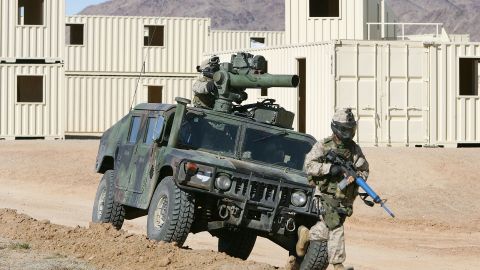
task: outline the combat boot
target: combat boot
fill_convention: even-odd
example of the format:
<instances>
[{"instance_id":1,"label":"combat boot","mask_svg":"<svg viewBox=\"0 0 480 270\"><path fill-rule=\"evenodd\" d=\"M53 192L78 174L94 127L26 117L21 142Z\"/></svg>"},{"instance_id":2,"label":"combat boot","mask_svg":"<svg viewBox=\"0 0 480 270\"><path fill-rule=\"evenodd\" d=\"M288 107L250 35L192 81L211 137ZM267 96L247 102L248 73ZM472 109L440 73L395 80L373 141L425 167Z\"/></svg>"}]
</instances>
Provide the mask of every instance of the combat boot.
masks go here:
<instances>
[{"instance_id":1,"label":"combat boot","mask_svg":"<svg viewBox=\"0 0 480 270\"><path fill-rule=\"evenodd\" d=\"M349 267L345 268L343 264L334 264L334 270L354 270L354 268L353 267Z\"/></svg>"},{"instance_id":2,"label":"combat boot","mask_svg":"<svg viewBox=\"0 0 480 270\"><path fill-rule=\"evenodd\" d=\"M296 252L299 257L304 257L309 243L309 230L304 226L300 226L298 229L297 234L298 232L298 240L296 246Z\"/></svg>"}]
</instances>

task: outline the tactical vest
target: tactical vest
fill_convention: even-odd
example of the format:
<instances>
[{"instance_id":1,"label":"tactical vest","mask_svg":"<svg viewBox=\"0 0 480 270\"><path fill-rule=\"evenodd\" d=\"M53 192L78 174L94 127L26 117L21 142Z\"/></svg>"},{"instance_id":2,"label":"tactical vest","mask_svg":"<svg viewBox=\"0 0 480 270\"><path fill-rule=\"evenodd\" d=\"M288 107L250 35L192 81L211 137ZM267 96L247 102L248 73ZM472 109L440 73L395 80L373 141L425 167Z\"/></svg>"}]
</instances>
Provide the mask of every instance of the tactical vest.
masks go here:
<instances>
[{"instance_id":1,"label":"tactical vest","mask_svg":"<svg viewBox=\"0 0 480 270\"><path fill-rule=\"evenodd\" d=\"M332 230L342 225L345 220L346 216L351 216L353 212L351 205L345 205L345 202L349 201L353 201L358 194L358 186L354 184L350 184L347 188L342 191L338 188L338 183L343 180L344 176L343 175L334 177L329 174L317 178L315 180L321 192L325 196L322 196L322 203L325 208L326 212L324 219L328 227ZM350 144L336 144L333 139L333 137L328 137L323 142L323 150L324 148L323 156L320 160L320 162L325 162L324 158L330 150L331 150L344 157L345 159L353 162L355 146L354 143Z\"/></svg>"}]
</instances>

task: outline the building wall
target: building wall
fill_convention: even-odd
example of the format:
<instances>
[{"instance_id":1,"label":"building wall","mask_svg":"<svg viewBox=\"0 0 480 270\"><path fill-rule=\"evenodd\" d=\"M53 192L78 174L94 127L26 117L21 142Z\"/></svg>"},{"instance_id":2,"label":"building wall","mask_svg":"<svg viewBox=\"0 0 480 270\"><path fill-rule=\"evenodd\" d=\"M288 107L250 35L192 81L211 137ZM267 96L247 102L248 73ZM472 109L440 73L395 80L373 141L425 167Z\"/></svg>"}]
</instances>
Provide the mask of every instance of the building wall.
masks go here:
<instances>
[{"instance_id":1,"label":"building wall","mask_svg":"<svg viewBox=\"0 0 480 270\"><path fill-rule=\"evenodd\" d=\"M13 139L16 137L35 137L56 138L63 138L64 134L64 108L65 104L64 85L64 70L61 64L40 65L26 64L0 64L0 138ZM17 102L17 75L30 75L43 76L43 103L21 103Z\"/></svg>"},{"instance_id":2,"label":"building wall","mask_svg":"<svg viewBox=\"0 0 480 270\"><path fill-rule=\"evenodd\" d=\"M64 0L45 0L43 11L43 25L18 25L18 9L17 0L1 0L0 5L0 61L9 62L14 62L18 59L46 59L49 61L55 61L63 59L64 55L64 35L65 9Z\"/></svg>"},{"instance_id":3,"label":"building wall","mask_svg":"<svg viewBox=\"0 0 480 270\"><path fill-rule=\"evenodd\" d=\"M181 76L187 74L196 73L195 67L202 61L203 52L207 52L210 32L210 19L200 18L172 18L150 17L73 16L67 18L67 24L84 24L84 45L66 45L66 73L85 74L120 73L125 76L139 73L142 69L142 62L146 60L145 69L146 73L158 75L170 75ZM144 29L145 25L164 25L164 47L154 47L144 46Z\"/></svg>"},{"instance_id":4,"label":"building wall","mask_svg":"<svg viewBox=\"0 0 480 270\"><path fill-rule=\"evenodd\" d=\"M340 17L336 18L315 18L309 17L309 0L285 0L286 24L285 44L300 44L304 43L330 41L337 39L366 39L366 23L368 18L372 17L370 9L368 9L368 2L378 2L381 0L340 0Z\"/></svg>"},{"instance_id":5,"label":"building wall","mask_svg":"<svg viewBox=\"0 0 480 270\"><path fill-rule=\"evenodd\" d=\"M66 133L69 135L99 135L109 128L129 112L131 104L135 105L147 102L148 90L147 86L163 86L163 94L162 99L164 103L175 103L174 99L178 96L191 98L192 93L191 89L194 79L190 77L143 77L139 80L135 77L95 76L88 76L76 75L76 76L66 76ZM136 96L134 92L138 88Z\"/></svg>"},{"instance_id":6,"label":"building wall","mask_svg":"<svg viewBox=\"0 0 480 270\"><path fill-rule=\"evenodd\" d=\"M273 47L277 46L284 45L285 32L281 31L240 31L218 30L211 30L209 52L220 51L241 50L239 49L251 48L251 38L265 38L265 47Z\"/></svg>"}]
</instances>

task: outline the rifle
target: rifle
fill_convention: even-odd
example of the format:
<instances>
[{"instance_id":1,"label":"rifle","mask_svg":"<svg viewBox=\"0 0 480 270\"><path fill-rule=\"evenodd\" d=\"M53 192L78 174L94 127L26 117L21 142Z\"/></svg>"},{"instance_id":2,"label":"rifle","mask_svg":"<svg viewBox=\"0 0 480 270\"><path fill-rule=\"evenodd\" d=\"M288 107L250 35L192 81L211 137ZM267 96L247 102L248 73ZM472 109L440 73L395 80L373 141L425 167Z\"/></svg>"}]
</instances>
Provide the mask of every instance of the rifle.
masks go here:
<instances>
[{"instance_id":1,"label":"rifle","mask_svg":"<svg viewBox=\"0 0 480 270\"><path fill-rule=\"evenodd\" d=\"M327 161L334 165L341 166L342 170L347 176L351 176L355 179L355 183L365 191L365 193L360 193L359 195L364 203L372 208L375 204L379 204L392 218L396 218L394 214L386 205L386 200L382 200L378 194L366 183L366 181L357 174L355 165L350 161L345 160L345 158L330 150L326 156L326 161ZM341 190L345 189L348 185L348 179L346 178L339 183L338 186ZM371 197L374 201L368 201L366 197Z\"/></svg>"}]
</instances>

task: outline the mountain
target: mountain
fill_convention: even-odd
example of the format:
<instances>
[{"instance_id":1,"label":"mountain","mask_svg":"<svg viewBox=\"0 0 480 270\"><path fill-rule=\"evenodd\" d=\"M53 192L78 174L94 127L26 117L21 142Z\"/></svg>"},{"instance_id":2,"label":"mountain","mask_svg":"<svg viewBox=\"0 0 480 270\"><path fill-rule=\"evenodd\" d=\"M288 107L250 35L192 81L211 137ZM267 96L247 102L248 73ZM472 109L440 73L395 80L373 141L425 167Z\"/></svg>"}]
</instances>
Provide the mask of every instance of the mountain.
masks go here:
<instances>
[{"instance_id":1,"label":"mountain","mask_svg":"<svg viewBox=\"0 0 480 270\"><path fill-rule=\"evenodd\" d=\"M284 20L285 16L284 5L284 0L153 0L111 0L100 4L87 7L79 14L102 15L128 15L153 16L200 17L212 17L212 29L243 30L268 30L277 31L284 30ZM480 0L388 0L398 18L398 22L443 22L448 32L462 34L467 33L471 35L472 40L480 40L480 32L477 26L480 25Z\"/></svg>"}]
</instances>

